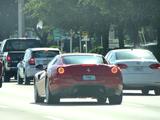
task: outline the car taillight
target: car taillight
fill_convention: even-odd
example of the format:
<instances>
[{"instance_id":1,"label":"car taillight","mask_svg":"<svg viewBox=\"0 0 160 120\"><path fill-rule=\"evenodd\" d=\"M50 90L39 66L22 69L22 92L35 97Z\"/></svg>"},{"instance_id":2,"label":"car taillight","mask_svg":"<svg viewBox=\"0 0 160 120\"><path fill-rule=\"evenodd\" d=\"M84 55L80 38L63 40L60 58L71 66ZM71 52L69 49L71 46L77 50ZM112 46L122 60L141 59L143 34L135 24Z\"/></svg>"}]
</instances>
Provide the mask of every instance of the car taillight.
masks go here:
<instances>
[{"instance_id":1,"label":"car taillight","mask_svg":"<svg viewBox=\"0 0 160 120\"><path fill-rule=\"evenodd\" d=\"M6 60L9 62L11 62L11 58L8 54L6 57Z\"/></svg>"},{"instance_id":2,"label":"car taillight","mask_svg":"<svg viewBox=\"0 0 160 120\"><path fill-rule=\"evenodd\" d=\"M30 58L28 62L30 65L35 65L35 58Z\"/></svg>"},{"instance_id":3,"label":"car taillight","mask_svg":"<svg viewBox=\"0 0 160 120\"><path fill-rule=\"evenodd\" d=\"M157 64L151 64L149 67L152 69L160 69L160 64L156 63Z\"/></svg>"},{"instance_id":4,"label":"car taillight","mask_svg":"<svg viewBox=\"0 0 160 120\"><path fill-rule=\"evenodd\" d=\"M58 73L60 74L64 74L65 71L63 67L59 67L57 70Z\"/></svg>"},{"instance_id":5,"label":"car taillight","mask_svg":"<svg viewBox=\"0 0 160 120\"><path fill-rule=\"evenodd\" d=\"M118 67L112 67L111 70L112 73L116 74L118 71Z\"/></svg>"},{"instance_id":6,"label":"car taillight","mask_svg":"<svg viewBox=\"0 0 160 120\"><path fill-rule=\"evenodd\" d=\"M126 69L128 66L125 64L115 64L121 69Z\"/></svg>"}]
</instances>

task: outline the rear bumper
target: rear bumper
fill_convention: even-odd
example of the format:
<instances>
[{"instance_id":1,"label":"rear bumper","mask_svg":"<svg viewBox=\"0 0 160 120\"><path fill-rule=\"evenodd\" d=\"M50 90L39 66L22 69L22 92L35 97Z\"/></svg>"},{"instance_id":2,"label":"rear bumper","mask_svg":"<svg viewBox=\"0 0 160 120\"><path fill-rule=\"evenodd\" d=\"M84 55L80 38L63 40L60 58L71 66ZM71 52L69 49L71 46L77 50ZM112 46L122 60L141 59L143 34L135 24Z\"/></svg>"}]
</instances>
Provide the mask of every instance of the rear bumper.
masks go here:
<instances>
[{"instance_id":1,"label":"rear bumper","mask_svg":"<svg viewBox=\"0 0 160 120\"><path fill-rule=\"evenodd\" d=\"M123 89L128 90L140 90L144 88L149 88L151 90L156 88L160 88L160 84L124 84L123 87Z\"/></svg>"},{"instance_id":2,"label":"rear bumper","mask_svg":"<svg viewBox=\"0 0 160 120\"><path fill-rule=\"evenodd\" d=\"M122 89L123 89L121 84L120 83L117 87L109 88L106 87L102 85L74 85L70 87L65 88L61 87L57 87L59 88L53 90L52 88L51 93L51 94L55 95L55 94L61 97L65 97L63 98L68 97L96 97L94 98L101 97L106 97L116 95L121 95L122 91Z\"/></svg>"},{"instance_id":3,"label":"rear bumper","mask_svg":"<svg viewBox=\"0 0 160 120\"><path fill-rule=\"evenodd\" d=\"M160 87L160 74L158 73L153 73L151 74L127 74L123 75L124 90L125 89L140 89L146 87L151 87L149 88L156 87Z\"/></svg>"},{"instance_id":4,"label":"rear bumper","mask_svg":"<svg viewBox=\"0 0 160 120\"><path fill-rule=\"evenodd\" d=\"M9 62L5 63L5 70L8 72L12 72L16 73L17 71L17 66L13 66L12 63L7 63Z\"/></svg>"},{"instance_id":5,"label":"rear bumper","mask_svg":"<svg viewBox=\"0 0 160 120\"><path fill-rule=\"evenodd\" d=\"M11 72L16 73L17 71L17 67L6 67L6 71L9 72Z\"/></svg>"}]
</instances>

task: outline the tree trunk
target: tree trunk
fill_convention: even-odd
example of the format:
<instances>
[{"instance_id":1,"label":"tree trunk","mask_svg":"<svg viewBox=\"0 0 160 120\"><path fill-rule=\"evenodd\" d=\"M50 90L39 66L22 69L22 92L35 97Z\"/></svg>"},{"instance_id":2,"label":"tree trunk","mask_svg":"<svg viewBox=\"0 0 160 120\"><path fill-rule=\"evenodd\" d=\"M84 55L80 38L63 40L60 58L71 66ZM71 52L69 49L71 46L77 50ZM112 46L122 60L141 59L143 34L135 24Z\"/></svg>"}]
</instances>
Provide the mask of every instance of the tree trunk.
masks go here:
<instances>
[{"instance_id":1,"label":"tree trunk","mask_svg":"<svg viewBox=\"0 0 160 120\"><path fill-rule=\"evenodd\" d=\"M102 32L103 46L103 55L105 55L109 50L109 26L109 25L105 27L107 28L104 28Z\"/></svg>"},{"instance_id":2,"label":"tree trunk","mask_svg":"<svg viewBox=\"0 0 160 120\"><path fill-rule=\"evenodd\" d=\"M138 48L140 45L140 41L138 37L138 27L137 24L136 26L134 22L131 26L132 26L131 29L131 39L133 42L134 48Z\"/></svg>"},{"instance_id":3,"label":"tree trunk","mask_svg":"<svg viewBox=\"0 0 160 120\"><path fill-rule=\"evenodd\" d=\"M49 33L45 31L42 30L38 31L36 27L34 30L35 30L36 34L40 39L40 42L42 47L46 47L48 42L47 43L47 38Z\"/></svg>"},{"instance_id":4,"label":"tree trunk","mask_svg":"<svg viewBox=\"0 0 160 120\"><path fill-rule=\"evenodd\" d=\"M124 48L124 39L123 28L125 28L121 25L119 25L118 28L118 32L119 46L120 48Z\"/></svg>"},{"instance_id":5,"label":"tree trunk","mask_svg":"<svg viewBox=\"0 0 160 120\"><path fill-rule=\"evenodd\" d=\"M134 48L136 48L140 47L140 41L138 35L139 37L138 30L138 26L135 24L137 23L133 24L133 26L132 31L133 29L132 33L133 31L133 36L132 36L134 44Z\"/></svg>"},{"instance_id":6,"label":"tree trunk","mask_svg":"<svg viewBox=\"0 0 160 120\"><path fill-rule=\"evenodd\" d=\"M157 29L157 45L159 49L160 47L160 27L158 28Z\"/></svg>"}]
</instances>

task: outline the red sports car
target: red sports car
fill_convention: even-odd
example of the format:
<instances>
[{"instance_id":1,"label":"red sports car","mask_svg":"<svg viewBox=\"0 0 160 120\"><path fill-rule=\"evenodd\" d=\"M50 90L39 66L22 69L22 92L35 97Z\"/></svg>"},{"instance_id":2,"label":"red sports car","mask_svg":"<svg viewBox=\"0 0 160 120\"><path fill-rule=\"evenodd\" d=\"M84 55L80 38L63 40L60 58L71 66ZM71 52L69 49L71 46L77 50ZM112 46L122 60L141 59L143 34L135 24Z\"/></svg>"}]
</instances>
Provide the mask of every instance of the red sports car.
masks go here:
<instances>
[{"instance_id":1,"label":"red sports car","mask_svg":"<svg viewBox=\"0 0 160 120\"><path fill-rule=\"evenodd\" d=\"M43 69L43 70L35 74L34 81L34 93L35 101L36 103L43 102L45 98L48 105L49 104L56 104L60 102L60 98L78 98L87 97L96 98L98 103L106 103L107 98L108 98L109 104L121 104L122 100L122 90L123 88L121 72L119 68L117 66L113 65L108 65L106 61L103 56L98 54L84 53L71 53L69 54L65 54L57 55L53 60L52 59L45 70L42 65L37 65L36 68L39 69Z\"/></svg>"},{"instance_id":2,"label":"red sports car","mask_svg":"<svg viewBox=\"0 0 160 120\"><path fill-rule=\"evenodd\" d=\"M0 59L0 89L2 86L2 61Z\"/></svg>"}]
</instances>

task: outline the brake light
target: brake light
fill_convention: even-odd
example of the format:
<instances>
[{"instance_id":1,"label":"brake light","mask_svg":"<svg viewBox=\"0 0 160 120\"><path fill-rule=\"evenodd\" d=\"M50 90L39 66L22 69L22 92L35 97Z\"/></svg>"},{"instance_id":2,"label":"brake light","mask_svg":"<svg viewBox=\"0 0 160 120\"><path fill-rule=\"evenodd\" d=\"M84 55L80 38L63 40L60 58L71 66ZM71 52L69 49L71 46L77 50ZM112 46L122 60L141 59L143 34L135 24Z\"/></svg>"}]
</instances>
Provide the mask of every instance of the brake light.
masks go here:
<instances>
[{"instance_id":1,"label":"brake light","mask_svg":"<svg viewBox=\"0 0 160 120\"><path fill-rule=\"evenodd\" d=\"M157 64L151 64L149 67L152 69L160 69L160 64L156 63Z\"/></svg>"},{"instance_id":2,"label":"brake light","mask_svg":"<svg viewBox=\"0 0 160 120\"><path fill-rule=\"evenodd\" d=\"M118 67L112 67L111 70L112 73L115 74L118 72Z\"/></svg>"},{"instance_id":3,"label":"brake light","mask_svg":"<svg viewBox=\"0 0 160 120\"><path fill-rule=\"evenodd\" d=\"M6 60L9 62L11 62L11 58L8 54L6 57Z\"/></svg>"},{"instance_id":4,"label":"brake light","mask_svg":"<svg viewBox=\"0 0 160 120\"><path fill-rule=\"evenodd\" d=\"M65 71L63 67L59 67L57 70L59 74L64 74Z\"/></svg>"},{"instance_id":5,"label":"brake light","mask_svg":"<svg viewBox=\"0 0 160 120\"><path fill-rule=\"evenodd\" d=\"M126 69L128 66L125 64L115 64L121 69Z\"/></svg>"},{"instance_id":6,"label":"brake light","mask_svg":"<svg viewBox=\"0 0 160 120\"><path fill-rule=\"evenodd\" d=\"M30 58L32 59L29 59L28 63L31 65L35 65L35 58Z\"/></svg>"}]
</instances>

